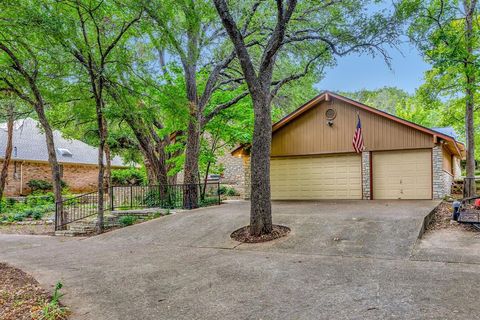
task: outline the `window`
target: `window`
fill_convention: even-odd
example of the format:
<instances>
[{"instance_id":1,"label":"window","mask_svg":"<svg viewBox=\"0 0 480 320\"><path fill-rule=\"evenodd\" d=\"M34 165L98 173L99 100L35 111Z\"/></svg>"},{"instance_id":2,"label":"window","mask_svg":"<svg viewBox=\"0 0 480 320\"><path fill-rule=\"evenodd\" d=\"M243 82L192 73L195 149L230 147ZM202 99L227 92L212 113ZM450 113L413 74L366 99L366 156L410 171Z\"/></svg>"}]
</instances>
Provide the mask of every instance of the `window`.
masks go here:
<instances>
[{"instance_id":1,"label":"window","mask_svg":"<svg viewBox=\"0 0 480 320\"><path fill-rule=\"evenodd\" d=\"M61 178L63 178L64 170L64 166L63 165L59 165L60 177Z\"/></svg>"},{"instance_id":2,"label":"window","mask_svg":"<svg viewBox=\"0 0 480 320\"><path fill-rule=\"evenodd\" d=\"M73 155L71 151L65 148L57 148L58 152L62 155L60 156L67 157L72 157Z\"/></svg>"},{"instance_id":3,"label":"window","mask_svg":"<svg viewBox=\"0 0 480 320\"><path fill-rule=\"evenodd\" d=\"M15 180L19 180L20 178L20 169L17 161L14 161L14 168L13 177Z\"/></svg>"}]
</instances>

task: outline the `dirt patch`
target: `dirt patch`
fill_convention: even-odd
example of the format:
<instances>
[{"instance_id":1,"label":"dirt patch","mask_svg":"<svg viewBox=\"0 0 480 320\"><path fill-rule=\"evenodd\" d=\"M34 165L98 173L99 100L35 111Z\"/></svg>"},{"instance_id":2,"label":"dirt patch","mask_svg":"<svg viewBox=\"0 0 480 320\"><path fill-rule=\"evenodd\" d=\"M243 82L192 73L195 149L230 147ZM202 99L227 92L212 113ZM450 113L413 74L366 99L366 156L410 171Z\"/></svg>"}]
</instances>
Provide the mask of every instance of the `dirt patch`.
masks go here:
<instances>
[{"instance_id":1,"label":"dirt patch","mask_svg":"<svg viewBox=\"0 0 480 320\"><path fill-rule=\"evenodd\" d=\"M40 319L46 319L42 310L49 306L51 299L50 295L40 287L37 281L32 277L23 271L0 262L0 319L7 320ZM65 319L69 311L63 310L61 314L52 314L58 311L51 308L49 315L53 318L47 318L54 320Z\"/></svg>"},{"instance_id":2,"label":"dirt patch","mask_svg":"<svg viewBox=\"0 0 480 320\"><path fill-rule=\"evenodd\" d=\"M475 228L470 225L466 224L462 224L452 220L453 209L452 208L452 204L448 202L443 202L435 209L433 217L430 223L425 230L430 231L445 229L460 230L472 232L479 232Z\"/></svg>"},{"instance_id":3,"label":"dirt patch","mask_svg":"<svg viewBox=\"0 0 480 320\"><path fill-rule=\"evenodd\" d=\"M54 225L52 224L29 225L14 224L0 224L0 234L18 234L41 235L54 235Z\"/></svg>"},{"instance_id":4,"label":"dirt patch","mask_svg":"<svg viewBox=\"0 0 480 320\"><path fill-rule=\"evenodd\" d=\"M271 233L258 236L253 236L249 234L250 226L246 226L239 229L235 231L231 234L231 238L236 241L247 243L256 243L265 242L280 238L285 236L289 234L291 230L288 227L279 225L273 225L273 229Z\"/></svg>"}]
</instances>

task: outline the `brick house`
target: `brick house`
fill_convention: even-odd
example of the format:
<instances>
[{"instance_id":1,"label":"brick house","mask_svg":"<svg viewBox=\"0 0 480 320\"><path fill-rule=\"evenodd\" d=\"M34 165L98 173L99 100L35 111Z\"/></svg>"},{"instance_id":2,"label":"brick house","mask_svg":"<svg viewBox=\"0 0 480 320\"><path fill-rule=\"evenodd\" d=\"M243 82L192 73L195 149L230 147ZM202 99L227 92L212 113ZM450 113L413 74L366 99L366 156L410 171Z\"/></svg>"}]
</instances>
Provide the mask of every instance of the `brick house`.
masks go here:
<instances>
[{"instance_id":1,"label":"brick house","mask_svg":"<svg viewBox=\"0 0 480 320\"><path fill-rule=\"evenodd\" d=\"M460 161L465 158L465 147L448 128L430 129L395 116L331 92L324 92L273 125L270 170L272 200L343 199L439 199L450 194L453 181L461 176ZM250 198L250 158L248 146L240 146L231 154L243 159L245 170L245 197ZM352 143L358 119L360 117L365 149L360 153L355 153Z\"/></svg>"},{"instance_id":2,"label":"brick house","mask_svg":"<svg viewBox=\"0 0 480 320\"><path fill-rule=\"evenodd\" d=\"M52 181L45 138L44 134L36 120L29 118L15 121L13 136L13 148L11 161L8 170L8 176L5 191L5 196L18 196L30 193L27 183L33 179ZM95 190L97 185L98 167L97 163L98 149L77 140L71 140L63 138L61 132L54 129L53 133L57 156L63 180L72 192L87 192ZM7 138L6 124L2 123L0 127L0 163L4 156ZM126 167L120 157L114 157L112 161L112 168L119 168Z\"/></svg>"}]
</instances>

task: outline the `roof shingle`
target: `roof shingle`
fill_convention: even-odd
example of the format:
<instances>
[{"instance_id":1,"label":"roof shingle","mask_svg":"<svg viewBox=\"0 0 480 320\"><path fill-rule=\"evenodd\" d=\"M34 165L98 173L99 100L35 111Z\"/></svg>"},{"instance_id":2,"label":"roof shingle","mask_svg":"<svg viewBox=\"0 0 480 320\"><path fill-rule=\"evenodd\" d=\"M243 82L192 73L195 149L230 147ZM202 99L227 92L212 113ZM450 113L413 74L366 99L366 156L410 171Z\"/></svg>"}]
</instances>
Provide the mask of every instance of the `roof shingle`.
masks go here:
<instances>
[{"instance_id":1,"label":"roof shingle","mask_svg":"<svg viewBox=\"0 0 480 320\"><path fill-rule=\"evenodd\" d=\"M48 155L44 131L40 130L40 125L36 120L29 118L15 121L13 137L13 149L12 160L24 160L48 162ZM98 149L78 140L63 138L61 132L57 130L53 130L54 139L57 158L59 163L69 163L80 164L97 165L98 161ZM7 138L6 122L0 125L0 158L4 158ZM125 167L123 159L117 156L112 159L111 165L117 167Z\"/></svg>"}]
</instances>

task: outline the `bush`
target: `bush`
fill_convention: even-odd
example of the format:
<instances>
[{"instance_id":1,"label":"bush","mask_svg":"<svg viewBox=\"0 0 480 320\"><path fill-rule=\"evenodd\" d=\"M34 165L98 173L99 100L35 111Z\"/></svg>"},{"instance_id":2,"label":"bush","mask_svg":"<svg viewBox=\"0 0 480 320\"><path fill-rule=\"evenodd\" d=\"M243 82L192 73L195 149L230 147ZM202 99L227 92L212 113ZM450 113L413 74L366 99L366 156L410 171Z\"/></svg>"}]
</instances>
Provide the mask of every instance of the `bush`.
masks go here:
<instances>
[{"instance_id":1,"label":"bush","mask_svg":"<svg viewBox=\"0 0 480 320\"><path fill-rule=\"evenodd\" d=\"M146 206L149 207L155 207L160 206L160 194L158 190L152 189L146 193L146 194L144 199L143 199Z\"/></svg>"},{"instance_id":2,"label":"bush","mask_svg":"<svg viewBox=\"0 0 480 320\"><path fill-rule=\"evenodd\" d=\"M33 179L27 182L27 186L33 191L31 192L40 191L47 191L52 190L53 186L52 183L49 182L44 180L37 179Z\"/></svg>"},{"instance_id":3,"label":"bush","mask_svg":"<svg viewBox=\"0 0 480 320\"><path fill-rule=\"evenodd\" d=\"M36 192L38 191L43 192L47 192L53 190L53 184L47 181L39 179L33 179L27 182L27 186L31 189L32 192ZM61 181L61 185L62 189L66 188L67 184L62 180Z\"/></svg>"},{"instance_id":4,"label":"bush","mask_svg":"<svg viewBox=\"0 0 480 320\"><path fill-rule=\"evenodd\" d=\"M238 196L239 194L236 189L232 187L220 186L219 191L220 195L231 196Z\"/></svg>"},{"instance_id":5,"label":"bush","mask_svg":"<svg viewBox=\"0 0 480 320\"><path fill-rule=\"evenodd\" d=\"M18 214L13 215L13 220L16 221L23 221L25 217L24 216L22 213L18 213Z\"/></svg>"},{"instance_id":6,"label":"bush","mask_svg":"<svg viewBox=\"0 0 480 320\"><path fill-rule=\"evenodd\" d=\"M43 213L39 211L35 211L32 216L33 219L35 220L39 220L43 217Z\"/></svg>"},{"instance_id":7,"label":"bush","mask_svg":"<svg viewBox=\"0 0 480 320\"><path fill-rule=\"evenodd\" d=\"M137 168L131 168L127 169L120 169L112 170L111 177L113 185L123 186L136 185L142 185L146 184L147 180L145 170Z\"/></svg>"},{"instance_id":8,"label":"bush","mask_svg":"<svg viewBox=\"0 0 480 320\"><path fill-rule=\"evenodd\" d=\"M137 217L134 216L130 216L126 215L128 216L123 216L119 218L119 224L123 227L129 226L134 224L137 220Z\"/></svg>"}]
</instances>

